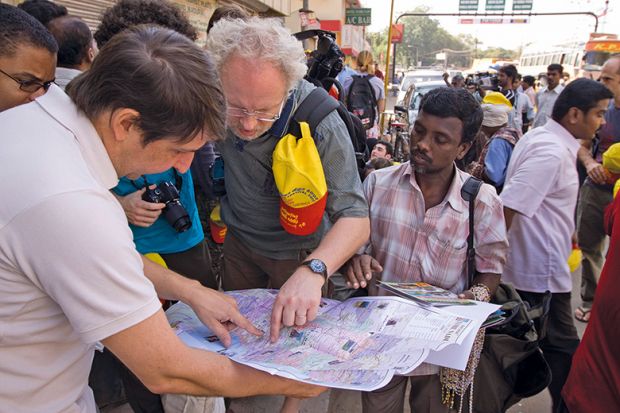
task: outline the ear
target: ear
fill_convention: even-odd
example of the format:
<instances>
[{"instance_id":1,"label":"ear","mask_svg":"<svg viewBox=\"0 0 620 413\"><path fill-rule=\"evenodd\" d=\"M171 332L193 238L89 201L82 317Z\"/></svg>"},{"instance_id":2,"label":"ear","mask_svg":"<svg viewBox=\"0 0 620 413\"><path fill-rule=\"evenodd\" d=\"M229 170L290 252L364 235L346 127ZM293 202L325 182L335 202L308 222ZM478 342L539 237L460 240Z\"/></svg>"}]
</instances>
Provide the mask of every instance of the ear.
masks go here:
<instances>
[{"instance_id":1,"label":"ear","mask_svg":"<svg viewBox=\"0 0 620 413\"><path fill-rule=\"evenodd\" d=\"M137 124L137 120L139 119L139 113L133 109L125 108L115 110L112 114L111 113L109 126L113 132L115 140L120 142L138 134L139 138L142 135L140 129Z\"/></svg>"},{"instance_id":2,"label":"ear","mask_svg":"<svg viewBox=\"0 0 620 413\"><path fill-rule=\"evenodd\" d=\"M575 125L583 122L583 112L579 109L576 107L570 107L565 117L565 118L569 125Z\"/></svg>"},{"instance_id":3,"label":"ear","mask_svg":"<svg viewBox=\"0 0 620 413\"><path fill-rule=\"evenodd\" d=\"M87 58L87 63L91 65L96 55L96 52L93 46L88 49Z\"/></svg>"},{"instance_id":4,"label":"ear","mask_svg":"<svg viewBox=\"0 0 620 413\"><path fill-rule=\"evenodd\" d=\"M458 149L457 155L456 159L459 160L463 159L463 158L467 153L472 145L473 142L463 142L459 144Z\"/></svg>"}]
</instances>

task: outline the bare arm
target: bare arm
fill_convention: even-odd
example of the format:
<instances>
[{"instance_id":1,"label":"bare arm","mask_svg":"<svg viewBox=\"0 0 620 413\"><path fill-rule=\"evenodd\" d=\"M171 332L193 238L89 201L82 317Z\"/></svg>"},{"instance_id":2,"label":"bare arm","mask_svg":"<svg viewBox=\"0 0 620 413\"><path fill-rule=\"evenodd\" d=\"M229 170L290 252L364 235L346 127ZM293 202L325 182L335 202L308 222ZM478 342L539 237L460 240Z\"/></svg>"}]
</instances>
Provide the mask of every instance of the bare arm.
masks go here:
<instances>
[{"instance_id":1,"label":"bare arm","mask_svg":"<svg viewBox=\"0 0 620 413\"><path fill-rule=\"evenodd\" d=\"M479 273L474 276L473 285L482 284L486 286L489 290L491 297L495 292L499 285L501 278L501 274L483 273ZM474 296L469 289L459 294L459 298L474 299Z\"/></svg>"},{"instance_id":2,"label":"bare arm","mask_svg":"<svg viewBox=\"0 0 620 413\"><path fill-rule=\"evenodd\" d=\"M444 72L442 76L442 78L444 81L447 87L451 87L451 85L449 81L448 82L449 74L446 72Z\"/></svg>"},{"instance_id":3,"label":"bare arm","mask_svg":"<svg viewBox=\"0 0 620 413\"><path fill-rule=\"evenodd\" d=\"M145 274L154 285L159 297L166 299L182 301L191 307L205 325L209 327L220 339L227 348L231 342L229 331L238 326L255 335L263 334L257 329L239 312L234 299L222 293L203 286L197 281L186 278L159 265L154 263L142 256Z\"/></svg>"},{"instance_id":4,"label":"bare arm","mask_svg":"<svg viewBox=\"0 0 620 413\"><path fill-rule=\"evenodd\" d=\"M271 340L276 341L279 335L281 326L302 325L315 319L320 301L321 291L324 281L322 276L314 273L303 265L298 268L282 287L275 301L271 318ZM327 267L328 275L330 275L343 265L368 239L370 231L369 218L344 217L337 220L333 227L327 233L319 245L307 259L317 258L323 261Z\"/></svg>"},{"instance_id":5,"label":"bare arm","mask_svg":"<svg viewBox=\"0 0 620 413\"><path fill-rule=\"evenodd\" d=\"M518 212L510 208L506 207L503 208L504 212L504 216L506 225L506 229L507 231L510 229L513 218Z\"/></svg>"},{"instance_id":6,"label":"bare arm","mask_svg":"<svg viewBox=\"0 0 620 413\"><path fill-rule=\"evenodd\" d=\"M385 99L380 99L377 101L378 113L380 114L384 112L385 108Z\"/></svg>"},{"instance_id":7,"label":"bare arm","mask_svg":"<svg viewBox=\"0 0 620 413\"><path fill-rule=\"evenodd\" d=\"M607 177L605 171L602 165L599 163L592 157L591 150L592 141L588 140L581 140L581 146L578 152L578 158L579 162L583 165L587 172L589 178L594 182L598 184L605 184Z\"/></svg>"},{"instance_id":8,"label":"bare arm","mask_svg":"<svg viewBox=\"0 0 620 413\"><path fill-rule=\"evenodd\" d=\"M187 347L176 336L168 324L162 310L147 319L104 340L103 343L154 393L176 393L209 396L221 396L240 397L265 394L280 394L298 397L312 397L321 393L324 388L301 383L275 376L235 363L226 357L213 353Z\"/></svg>"},{"instance_id":9,"label":"bare arm","mask_svg":"<svg viewBox=\"0 0 620 413\"><path fill-rule=\"evenodd\" d=\"M345 274L347 278L347 287L356 289L361 287L364 288L371 279L373 272L380 272L384 270L376 259L366 254L358 255L351 258L347 264Z\"/></svg>"}]
</instances>

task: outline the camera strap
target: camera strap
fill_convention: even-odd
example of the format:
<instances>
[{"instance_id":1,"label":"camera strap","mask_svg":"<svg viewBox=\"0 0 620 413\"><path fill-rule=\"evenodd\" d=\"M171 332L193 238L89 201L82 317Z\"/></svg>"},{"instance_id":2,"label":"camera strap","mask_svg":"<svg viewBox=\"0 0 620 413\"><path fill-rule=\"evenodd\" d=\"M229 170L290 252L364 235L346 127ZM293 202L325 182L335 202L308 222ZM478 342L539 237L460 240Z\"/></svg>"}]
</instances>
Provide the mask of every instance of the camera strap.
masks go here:
<instances>
[{"instance_id":1,"label":"camera strap","mask_svg":"<svg viewBox=\"0 0 620 413\"><path fill-rule=\"evenodd\" d=\"M172 168L174 176L174 180L175 180L174 184L178 191L181 192L183 182L183 178L182 177L175 168ZM147 179L146 175L142 175L141 177L143 181L143 185L141 186L134 180L130 180L131 184L137 189L135 190L140 190L144 188L146 188L150 185Z\"/></svg>"}]
</instances>

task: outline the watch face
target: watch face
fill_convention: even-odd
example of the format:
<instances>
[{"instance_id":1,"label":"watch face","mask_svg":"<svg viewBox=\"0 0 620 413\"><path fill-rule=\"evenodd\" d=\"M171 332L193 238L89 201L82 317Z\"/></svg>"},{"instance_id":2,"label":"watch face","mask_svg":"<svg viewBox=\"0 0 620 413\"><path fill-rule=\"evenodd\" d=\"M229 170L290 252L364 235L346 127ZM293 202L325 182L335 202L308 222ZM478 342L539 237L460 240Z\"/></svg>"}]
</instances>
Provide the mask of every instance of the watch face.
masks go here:
<instances>
[{"instance_id":1,"label":"watch face","mask_svg":"<svg viewBox=\"0 0 620 413\"><path fill-rule=\"evenodd\" d=\"M309 263L310 268L313 272L322 274L326 271L326 267L324 263L321 261L317 259L312 259Z\"/></svg>"}]
</instances>

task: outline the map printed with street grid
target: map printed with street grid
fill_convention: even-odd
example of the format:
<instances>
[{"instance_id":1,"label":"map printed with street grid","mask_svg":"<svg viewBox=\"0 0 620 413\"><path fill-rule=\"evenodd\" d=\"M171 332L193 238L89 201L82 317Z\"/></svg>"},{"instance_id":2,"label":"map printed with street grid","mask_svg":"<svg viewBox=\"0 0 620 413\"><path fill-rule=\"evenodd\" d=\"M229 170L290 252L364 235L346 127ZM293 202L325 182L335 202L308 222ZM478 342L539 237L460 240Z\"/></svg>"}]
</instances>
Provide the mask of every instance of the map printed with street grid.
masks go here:
<instances>
[{"instance_id":1,"label":"map printed with street grid","mask_svg":"<svg viewBox=\"0 0 620 413\"><path fill-rule=\"evenodd\" d=\"M398 297L383 296L355 298L342 302L322 298L317 318L304 326L283 328L277 343L269 342L270 314L278 290L253 289L226 293L236 299L240 312L265 333L262 338L254 336L239 328L231 332L233 341L229 348L225 348L214 334L201 323L190 307L179 302L166 311L169 322L178 336L189 346L216 352L226 356L237 362L274 374L305 382L338 388L369 391L380 388L389 382L394 374L406 374L422 364L431 351L439 351L449 345L458 345L480 326L471 319L431 307L423 307L415 302ZM464 352L469 353L469 347Z\"/></svg>"}]
</instances>

